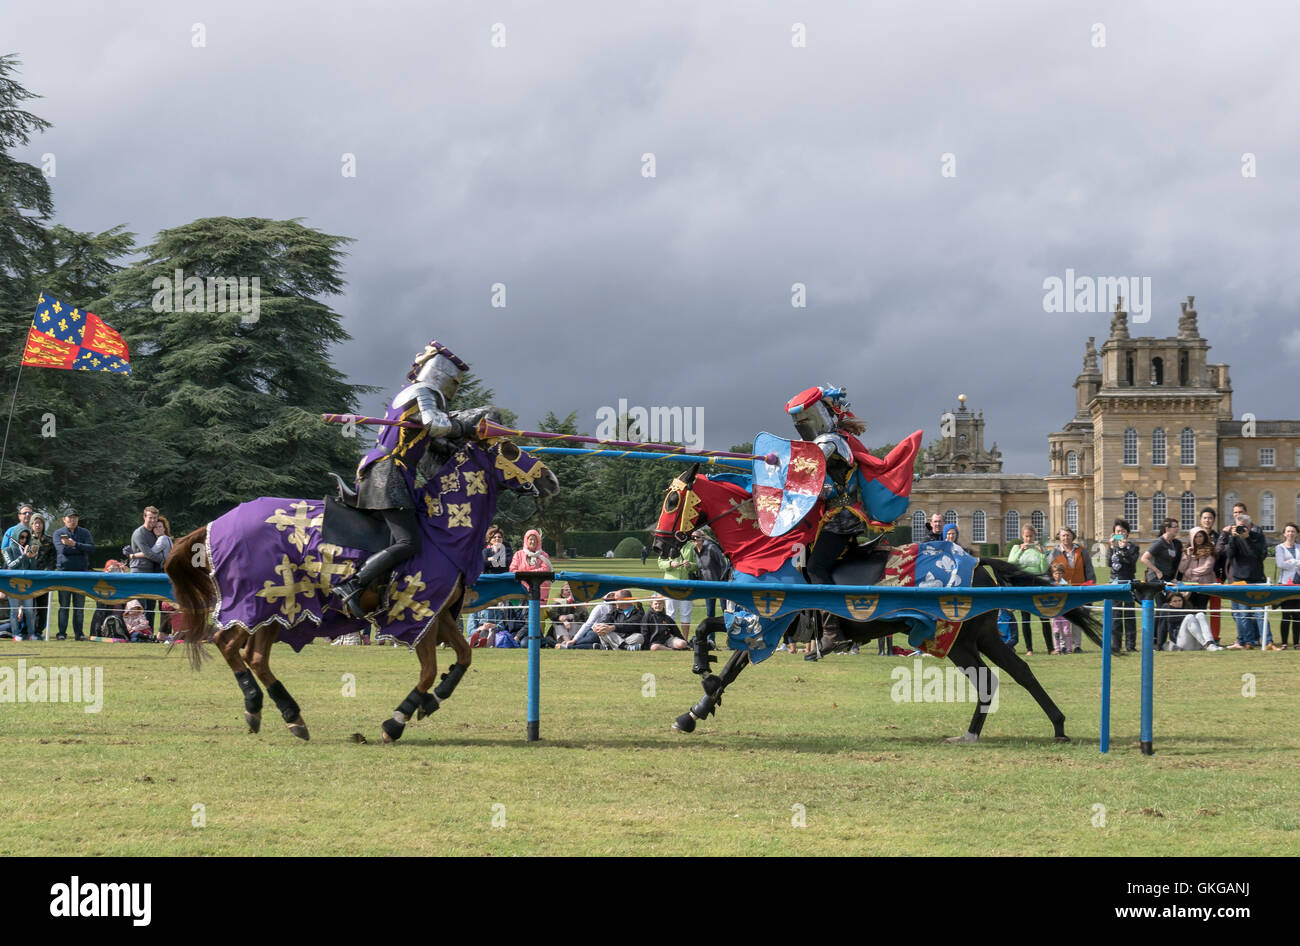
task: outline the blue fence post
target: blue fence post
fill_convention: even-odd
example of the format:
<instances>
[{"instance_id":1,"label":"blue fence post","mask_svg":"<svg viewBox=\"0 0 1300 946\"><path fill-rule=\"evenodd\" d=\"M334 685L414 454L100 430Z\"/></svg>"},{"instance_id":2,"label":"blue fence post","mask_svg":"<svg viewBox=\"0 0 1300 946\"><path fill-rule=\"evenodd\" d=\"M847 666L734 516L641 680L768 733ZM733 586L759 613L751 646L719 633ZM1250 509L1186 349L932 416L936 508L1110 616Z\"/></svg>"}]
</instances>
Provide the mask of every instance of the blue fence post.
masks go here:
<instances>
[{"instance_id":1,"label":"blue fence post","mask_svg":"<svg viewBox=\"0 0 1300 946\"><path fill-rule=\"evenodd\" d=\"M528 585L529 619L527 681L526 736L528 742L539 741L540 713L540 622L541 586L554 580L554 572L515 572L515 577Z\"/></svg>"},{"instance_id":2,"label":"blue fence post","mask_svg":"<svg viewBox=\"0 0 1300 946\"><path fill-rule=\"evenodd\" d=\"M1113 610L1114 602L1110 599L1106 599L1103 604L1102 643L1103 648L1102 661L1101 691L1100 744L1100 752L1104 754L1109 752L1110 723L1111 669L1113 620Z\"/></svg>"},{"instance_id":3,"label":"blue fence post","mask_svg":"<svg viewBox=\"0 0 1300 946\"><path fill-rule=\"evenodd\" d=\"M1154 660L1154 624L1155 602L1164 588L1164 582L1133 582L1134 595L1141 603L1142 626L1141 635L1141 713L1139 745L1143 755L1153 755L1153 682Z\"/></svg>"}]
</instances>

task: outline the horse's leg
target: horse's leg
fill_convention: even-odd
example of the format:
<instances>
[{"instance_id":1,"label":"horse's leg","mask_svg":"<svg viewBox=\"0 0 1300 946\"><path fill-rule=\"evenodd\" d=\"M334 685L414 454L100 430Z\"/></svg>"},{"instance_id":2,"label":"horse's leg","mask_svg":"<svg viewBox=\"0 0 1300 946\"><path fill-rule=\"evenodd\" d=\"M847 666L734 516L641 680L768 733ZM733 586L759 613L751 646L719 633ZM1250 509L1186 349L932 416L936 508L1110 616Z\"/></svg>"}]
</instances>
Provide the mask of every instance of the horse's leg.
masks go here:
<instances>
[{"instance_id":1,"label":"horse's leg","mask_svg":"<svg viewBox=\"0 0 1300 946\"><path fill-rule=\"evenodd\" d=\"M1036 678L1029 665L1002 641L994 623L990 622L987 626L981 625L975 632L974 642L978 649L1000 668L1008 672L1017 683L1034 697L1054 727L1054 739L1058 742L1071 742L1064 730L1065 716Z\"/></svg>"},{"instance_id":2,"label":"horse's leg","mask_svg":"<svg viewBox=\"0 0 1300 946\"><path fill-rule=\"evenodd\" d=\"M440 703L450 697L471 663L473 650L461 633L458 620L452 615L450 608L446 608L439 616L436 626L438 643L448 643L455 652L456 658L435 688L433 693ZM422 708L417 718L422 718L426 713Z\"/></svg>"},{"instance_id":3,"label":"horse's leg","mask_svg":"<svg viewBox=\"0 0 1300 946\"><path fill-rule=\"evenodd\" d=\"M429 629L414 647L420 662L420 676L416 686L399 705L391 717L381 724L383 743L394 743L400 738L407 723L416 714L429 715L438 708L439 698L430 691L436 675L436 656L437 634Z\"/></svg>"},{"instance_id":4,"label":"horse's leg","mask_svg":"<svg viewBox=\"0 0 1300 946\"><path fill-rule=\"evenodd\" d=\"M701 720L712 714L721 703L721 699L726 687L731 684L750 661L749 651L741 650L733 653L719 675L707 674L702 681L705 694L695 706L686 713L681 715L674 721L673 729L682 732L689 733L694 731L697 720Z\"/></svg>"},{"instance_id":5,"label":"horse's leg","mask_svg":"<svg viewBox=\"0 0 1300 946\"><path fill-rule=\"evenodd\" d=\"M978 741L996 689L997 681L980 658L972 638L959 632L959 636L950 649L948 655L949 659L958 666L976 689L978 699L977 706L967 732L961 735L947 738L944 742L953 743L974 743ZM989 684L987 690L980 682L985 680Z\"/></svg>"},{"instance_id":6,"label":"horse's leg","mask_svg":"<svg viewBox=\"0 0 1300 946\"><path fill-rule=\"evenodd\" d=\"M308 729L301 715L299 706L269 668L269 653L279 633L274 627L263 627L253 635L250 665L260 681L266 686L266 690L277 706L291 734L305 741L309 739Z\"/></svg>"},{"instance_id":7,"label":"horse's leg","mask_svg":"<svg viewBox=\"0 0 1300 946\"><path fill-rule=\"evenodd\" d=\"M263 693L241 652L241 644L251 639L249 634L241 629L232 627L225 630L216 630L213 635L213 641L217 646L233 671L237 683L244 697L245 721L251 733L256 733L260 731Z\"/></svg>"}]
</instances>

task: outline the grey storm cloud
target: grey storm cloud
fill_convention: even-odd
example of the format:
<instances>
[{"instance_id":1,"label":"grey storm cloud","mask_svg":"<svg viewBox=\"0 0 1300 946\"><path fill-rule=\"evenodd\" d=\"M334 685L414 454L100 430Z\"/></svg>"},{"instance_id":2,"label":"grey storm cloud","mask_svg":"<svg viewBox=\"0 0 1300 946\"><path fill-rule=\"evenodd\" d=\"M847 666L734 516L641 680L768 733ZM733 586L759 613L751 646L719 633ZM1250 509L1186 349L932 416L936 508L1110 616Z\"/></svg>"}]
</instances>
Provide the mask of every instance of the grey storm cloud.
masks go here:
<instances>
[{"instance_id":1,"label":"grey storm cloud","mask_svg":"<svg viewBox=\"0 0 1300 946\"><path fill-rule=\"evenodd\" d=\"M1290 377L1300 341L1289 269L1297 234L1297 69L1290 39L1300 18L1286 5L1098 3L1066 10L1035 3L857 5L828 3L495 3L347 5L153 2L41 4L5 26L3 47L23 57L22 84L43 96L32 109L55 124L23 157L55 153L58 221L84 231L125 223L145 241L160 229L210 215L289 217L355 240L345 264L346 294L332 301L354 338L335 357L352 381L393 389L417 348L434 335L461 353L525 424L574 410L590 432L603 405L703 407L707 445L721 448L765 430L789 434L783 401L816 382L845 384L876 445L925 427L927 442L960 391L984 414L1012 472L1044 472L1047 434L1071 417L1085 338L1108 334L1107 313L1045 313L1043 281L1071 269L1085 276L1151 276L1155 310L1133 334L1174 335L1180 299L1194 293L1212 358L1232 363L1236 408L1263 417L1300 417L1272 392ZM791 307L792 284L807 285L807 308ZM494 283L506 285L507 307L491 307ZM1256 155L1258 177L1242 177L1245 153ZM356 155L356 177L340 174L343 154ZM805 24L807 47L792 46L793 24ZM656 176L642 177L645 153L654 154ZM955 177L940 174L944 154L955 160ZM504 25L505 47L491 44L496 23ZM194 24L202 24L206 46L193 46Z\"/></svg>"}]
</instances>

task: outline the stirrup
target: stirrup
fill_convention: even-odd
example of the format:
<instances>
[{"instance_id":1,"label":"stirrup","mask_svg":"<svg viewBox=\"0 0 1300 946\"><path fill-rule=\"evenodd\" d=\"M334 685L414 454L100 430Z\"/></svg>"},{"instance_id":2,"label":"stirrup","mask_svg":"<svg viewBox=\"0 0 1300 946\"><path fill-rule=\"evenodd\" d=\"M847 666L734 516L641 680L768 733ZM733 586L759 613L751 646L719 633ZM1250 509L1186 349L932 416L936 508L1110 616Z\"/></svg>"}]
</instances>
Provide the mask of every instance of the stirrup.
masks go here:
<instances>
[{"instance_id":1,"label":"stirrup","mask_svg":"<svg viewBox=\"0 0 1300 946\"><path fill-rule=\"evenodd\" d=\"M366 616L360 605L360 597L367 588L350 578L345 580L335 587L336 594L341 598L342 610L358 620L364 620Z\"/></svg>"}]
</instances>

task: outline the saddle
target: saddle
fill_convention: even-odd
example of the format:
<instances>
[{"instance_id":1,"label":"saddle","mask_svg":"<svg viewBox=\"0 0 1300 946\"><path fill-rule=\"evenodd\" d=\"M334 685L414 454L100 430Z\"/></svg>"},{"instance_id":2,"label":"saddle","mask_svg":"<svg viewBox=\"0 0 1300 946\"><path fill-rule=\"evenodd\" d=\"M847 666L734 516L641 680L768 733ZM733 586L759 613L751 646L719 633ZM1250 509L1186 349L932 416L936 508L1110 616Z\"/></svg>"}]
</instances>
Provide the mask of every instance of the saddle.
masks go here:
<instances>
[{"instance_id":1,"label":"saddle","mask_svg":"<svg viewBox=\"0 0 1300 946\"><path fill-rule=\"evenodd\" d=\"M891 549L887 547L881 547L880 543L874 542L866 546L850 545L834 565L831 572L832 583L839 585L878 585L883 577Z\"/></svg>"},{"instance_id":2,"label":"saddle","mask_svg":"<svg viewBox=\"0 0 1300 946\"><path fill-rule=\"evenodd\" d=\"M348 487L337 474L331 473L337 484L337 496L324 496L325 507L321 529L321 540L331 544L360 549L371 555L388 548L392 543L387 523L363 510L355 508L356 493Z\"/></svg>"}]
</instances>

